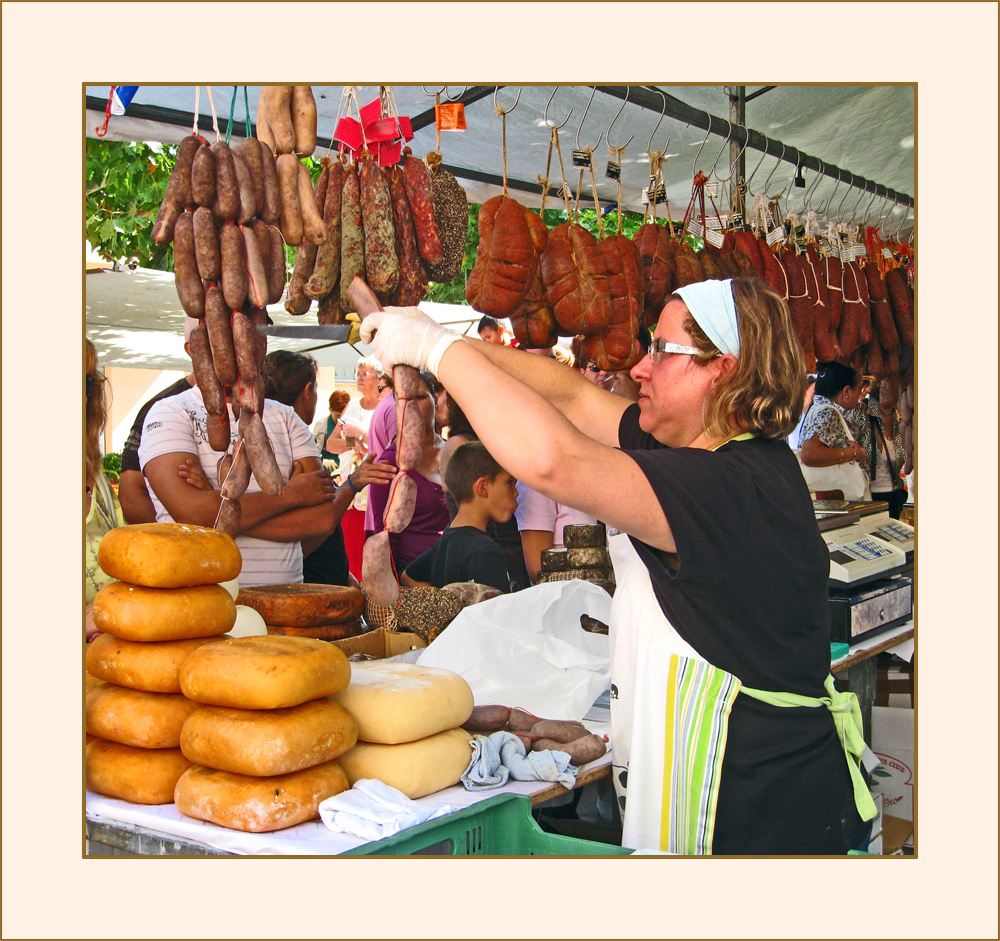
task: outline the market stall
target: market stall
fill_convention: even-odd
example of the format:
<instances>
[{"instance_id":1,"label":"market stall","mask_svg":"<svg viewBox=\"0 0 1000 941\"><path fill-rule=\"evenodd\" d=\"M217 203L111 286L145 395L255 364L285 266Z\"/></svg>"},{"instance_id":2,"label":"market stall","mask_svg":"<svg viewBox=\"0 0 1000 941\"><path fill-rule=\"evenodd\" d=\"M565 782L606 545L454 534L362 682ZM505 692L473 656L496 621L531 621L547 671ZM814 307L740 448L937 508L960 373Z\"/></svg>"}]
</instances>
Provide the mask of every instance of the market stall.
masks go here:
<instances>
[{"instance_id":1,"label":"market stall","mask_svg":"<svg viewBox=\"0 0 1000 941\"><path fill-rule=\"evenodd\" d=\"M116 580L97 596L94 621L110 640L91 645L88 703L88 834L136 847L151 839L194 851L278 855L337 855L377 841L334 831L323 805L370 777L391 785L426 811L472 812L495 791L475 788L475 774L493 733L520 752L504 765L552 763L546 779L497 786L538 801L613 774L615 742L597 700L610 693L605 611L616 588L603 528L545 560L552 581L506 599L420 595L401 588L388 543L410 523L417 498L406 473L419 465L421 441L407 402L417 397L417 369L395 365L398 473L385 510L385 529L365 544L364 588L323 594L285 585L280 616L231 584L241 569L232 556L250 476L266 495L281 494L283 483L263 421L263 358L273 342L361 344L366 317L419 304L431 284L462 280L471 311L508 321L521 347L543 350L576 336L587 360L602 370L625 372L639 363L667 300L680 289L744 277L762 281L789 306L795 343L808 369L833 360L880 380L885 405L900 404L908 464L912 470L915 303L911 213L912 153L898 143L912 133L912 88L828 89L827 118L842 121L849 101L892 104L880 126L894 158L867 146L847 170L803 149L814 138L799 128L798 147L750 128L746 103L775 89L726 89L731 117L720 119L659 87L396 89L380 86L369 101L357 87L267 86L235 92L228 108L199 88L157 88L151 100L125 99L115 86L88 90L88 126L104 100L108 112L96 135L177 141L177 159L151 232L154 243L173 249L173 284L184 315L199 321L189 340L196 384L207 411L208 444L219 455L220 507L209 551L161 524L125 528L102 550L101 567ZM844 588L839 640L850 645L911 621L913 526L889 524L883 503L857 507L835 500L814 506L829 549L831 590ZM536 706L481 678L485 656L471 665L452 646L472 639L462 624L475 617L507 630L531 592L553 598L553 634L538 644L544 664L532 681L561 705ZM416 657L349 663L340 643L366 634L388 616L387 628L418 633L428 648ZM308 743L273 763L250 760L246 722L284 736L285 712ZM163 688L125 677L124 657L146 658L166 645L173 654L171 682ZM892 622L871 626L869 599L854 590L878 579L893 596ZM684 138L690 126L706 131L689 170L659 138ZM471 270L464 272L470 203L478 203L478 247ZM245 636L226 637L247 607L260 613L260 625ZM581 688L546 688L570 664L587 676ZM292 661L289 696L261 680ZM434 688L432 705L399 701L425 682ZM272 786L275 806L295 789L295 811L261 810ZM148 737L146 703L171 731ZM380 676L374 705L360 692L373 674ZM139 703L123 728L118 698ZM712 134L726 138L715 158L705 148ZM169 555L184 574L153 564ZM583 843L562 852L606 853ZM645 159L627 158L640 147L647 132ZM588 604L574 609L581 583ZM420 744L414 759L398 750Z\"/></svg>"}]
</instances>

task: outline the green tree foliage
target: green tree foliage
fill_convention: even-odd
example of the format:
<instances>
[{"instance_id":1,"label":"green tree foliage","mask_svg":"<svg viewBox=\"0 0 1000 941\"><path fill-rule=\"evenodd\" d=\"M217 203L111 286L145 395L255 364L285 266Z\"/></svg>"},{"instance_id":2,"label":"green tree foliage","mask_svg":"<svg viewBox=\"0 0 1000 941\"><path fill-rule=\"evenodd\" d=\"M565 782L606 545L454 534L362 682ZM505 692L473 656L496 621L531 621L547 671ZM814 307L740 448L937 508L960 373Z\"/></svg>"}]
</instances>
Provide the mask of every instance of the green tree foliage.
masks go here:
<instances>
[{"instance_id":1,"label":"green tree foliage","mask_svg":"<svg viewBox=\"0 0 1000 941\"><path fill-rule=\"evenodd\" d=\"M85 225L86 236L97 254L109 261L124 260L127 265L172 271L172 247L156 245L151 238L151 229L176 158L177 145L135 142L109 142L88 138L86 142L86 180Z\"/></svg>"}]
</instances>

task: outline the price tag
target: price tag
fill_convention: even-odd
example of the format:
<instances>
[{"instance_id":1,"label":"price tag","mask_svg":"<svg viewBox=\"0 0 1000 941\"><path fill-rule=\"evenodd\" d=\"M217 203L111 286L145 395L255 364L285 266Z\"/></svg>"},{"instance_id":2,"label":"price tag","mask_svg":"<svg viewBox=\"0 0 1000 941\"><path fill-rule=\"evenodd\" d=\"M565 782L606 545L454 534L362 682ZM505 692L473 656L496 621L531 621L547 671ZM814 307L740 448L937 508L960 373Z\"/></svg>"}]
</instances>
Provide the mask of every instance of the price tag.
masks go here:
<instances>
[{"instance_id":1,"label":"price tag","mask_svg":"<svg viewBox=\"0 0 1000 941\"><path fill-rule=\"evenodd\" d=\"M746 229L744 218L742 213L734 213L729 217L729 223L728 227L731 229L742 230ZM724 216L721 218L725 219L728 217Z\"/></svg>"},{"instance_id":2,"label":"price tag","mask_svg":"<svg viewBox=\"0 0 1000 941\"><path fill-rule=\"evenodd\" d=\"M721 248L724 242L724 237L722 233L713 229L709 229L704 236L705 241L717 248Z\"/></svg>"},{"instance_id":3,"label":"price tag","mask_svg":"<svg viewBox=\"0 0 1000 941\"><path fill-rule=\"evenodd\" d=\"M840 251L840 260L845 263L848 263L854 260L856 256L853 247L849 247Z\"/></svg>"},{"instance_id":4,"label":"price tag","mask_svg":"<svg viewBox=\"0 0 1000 941\"><path fill-rule=\"evenodd\" d=\"M865 257L866 253L866 248L863 244L859 244L854 246L854 258L861 258Z\"/></svg>"},{"instance_id":5,"label":"price tag","mask_svg":"<svg viewBox=\"0 0 1000 941\"><path fill-rule=\"evenodd\" d=\"M716 197L718 194L718 182L709 182L704 185L704 195L708 197Z\"/></svg>"},{"instance_id":6,"label":"price tag","mask_svg":"<svg viewBox=\"0 0 1000 941\"><path fill-rule=\"evenodd\" d=\"M720 217L717 216L713 217L709 217L706 221L707 226L711 229L718 230L724 227L727 217L724 215Z\"/></svg>"},{"instance_id":7,"label":"price tag","mask_svg":"<svg viewBox=\"0 0 1000 941\"><path fill-rule=\"evenodd\" d=\"M882 250L882 254L884 258L890 259L893 257L890 249L885 247Z\"/></svg>"},{"instance_id":8,"label":"price tag","mask_svg":"<svg viewBox=\"0 0 1000 941\"><path fill-rule=\"evenodd\" d=\"M779 226L769 231L766 237L766 241L768 245L773 245L781 241L785 238L785 230L783 226Z\"/></svg>"},{"instance_id":9,"label":"price tag","mask_svg":"<svg viewBox=\"0 0 1000 941\"><path fill-rule=\"evenodd\" d=\"M574 166L584 168L590 168L592 165L590 151L574 149L572 152L572 161Z\"/></svg>"},{"instance_id":10,"label":"price tag","mask_svg":"<svg viewBox=\"0 0 1000 941\"><path fill-rule=\"evenodd\" d=\"M606 166L605 177L611 180L618 181L620 178L621 168L619 164L613 161L609 161Z\"/></svg>"},{"instance_id":11,"label":"price tag","mask_svg":"<svg viewBox=\"0 0 1000 941\"><path fill-rule=\"evenodd\" d=\"M559 187L557 194L558 198L568 202L573 200L574 196L568 184L564 184Z\"/></svg>"},{"instance_id":12,"label":"price tag","mask_svg":"<svg viewBox=\"0 0 1000 941\"><path fill-rule=\"evenodd\" d=\"M652 190L652 194L649 186L642 188L641 201L643 205L647 205L651 202L651 197L655 197L655 201L660 204L665 203L666 199L666 190L665 185L661 184Z\"/></svg>"},{"instance_id":13,"label":"price tag","mask_svg":"<svg viewBox=\"0 0 1000 941\"><path fill-rule=\"evenodd\" d=\"M700 222L693 221L688 224L688 232L697 237L703 237L704 231L703 227Z\"/></svg>"}]
</instances>

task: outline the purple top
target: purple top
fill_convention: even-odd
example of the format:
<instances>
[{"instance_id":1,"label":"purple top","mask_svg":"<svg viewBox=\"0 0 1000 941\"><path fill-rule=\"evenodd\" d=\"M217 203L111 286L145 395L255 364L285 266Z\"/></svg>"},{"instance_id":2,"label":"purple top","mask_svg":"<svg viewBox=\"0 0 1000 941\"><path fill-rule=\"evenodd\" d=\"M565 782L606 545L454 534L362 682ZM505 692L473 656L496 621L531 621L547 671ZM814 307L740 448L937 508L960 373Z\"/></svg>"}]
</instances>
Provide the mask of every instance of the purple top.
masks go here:
<instances>
[{"instance_id":1,"label":"purple top","mask_svg":"<svg viewBox=\"0 0 1000 941\"><path fill-rule=\"evenodd\" d=\"M421 474L411 470L406 473L417 483L416 506L410 523L402 533L390 533L390 544L395 569L399 574L413 561L437 543L450 520L442 486L431 482ZM390 490L390 485L372 483L369 487L368 506L373 514L374 527L370 532L381 532L384 528L383 517ZM378 460L396 464L396 443L392 442L379 456Z\"/></svg>"},{"instance_id":2,"label":"purple top","mask_svg":"<svg viewBox=\"0 0 1000 941\"><path fill-rule=\"evenodd\" d=\"M368 450L379 458L396 435L396 418L395 399L393 395L387 394L376 406L371 418L368 435ZM369 501L365 513L365 531L370 532L375 531L375 517ZM381 522L378 528L382 529Z\"/></svg>"}]
</instances>

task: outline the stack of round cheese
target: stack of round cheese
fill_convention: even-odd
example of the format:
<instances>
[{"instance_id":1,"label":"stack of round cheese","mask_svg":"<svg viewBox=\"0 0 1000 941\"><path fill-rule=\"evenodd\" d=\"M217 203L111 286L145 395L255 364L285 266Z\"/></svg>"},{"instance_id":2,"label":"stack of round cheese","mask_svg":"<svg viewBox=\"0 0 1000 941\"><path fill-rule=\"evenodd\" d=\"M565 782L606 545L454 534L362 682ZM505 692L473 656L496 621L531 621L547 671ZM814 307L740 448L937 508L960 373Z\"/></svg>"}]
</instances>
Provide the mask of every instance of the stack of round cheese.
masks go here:
<instances>
[{"instance_id":1,"label":"stack of round cheese","mask_svg":"<svg viewBox=\"0 0 1000 941\"><path fill-rule=\"evenodd\" d=\"M181 667L179 679L182 694L199 705L185 719L180 734L180 751L191 766L181 774L174 790L174 802L181 813L237 830L260 832L282 829L319 816L319 802L350 787L346 776L336 759L354 746L359 733L353 717L332 698L349 684L352 669L344 653L337 646L317 639L282 636L252 636L220 640L194 650Z\"/></svg>"},{"instance_id":2,"label":"stack of round cheese","mask_svg":"<svg viewBox=\"0 0 1000 941\"><path fill-rule=\"evenodd\" d=\"M268 634L305 637L327 640L337 640L359 635L364 631L359 619L364 609L364 597L360 589L352 587L309 583L292 583L241 588L236 603L252 608L260 614L267 626Z\"/></svg>"},{"instance_id":3,"label":"stack of round cheese","mask_svg":"<svg viewBox=\"0 0 1000 941\"><path fill-rule=\"evenodd\" d=\"M458 783L470 763L472 736L461 727L470 717L474 704L473 692L463 677L450 671L406 663L373 661L354 664L350 685L334 697L357 721L359 740L353 748L340 757L340 762L352 787L356 780L368 778L378 779L415 799Z\"/></svg>"},{"instance_id":4,"label":"stack of round cheese","mask_svg":"<svg viewBox=\"0 0 1000 941\"><path fill-rule=\"evenodd\" d=\"M216 530L181 524L156 523L119 527L109 532L100 543L99 558L101 569L117 580L100 589L93 604L94 624L103 632L89 646L85 663L89 674L86 707L87 752L86 769L87 787L96 792L136 803L151 804L171 803L177 780L190 765L179 747L182 724L198 704L183 695L179 680L180 668L190 653L232 628L237 618L233 594L219 583L235 579L243 563L233 538Z\"/></svg>"}]
</instances>

